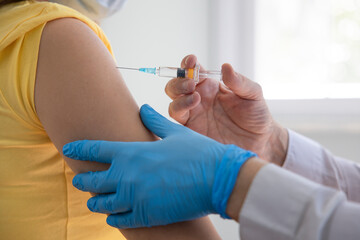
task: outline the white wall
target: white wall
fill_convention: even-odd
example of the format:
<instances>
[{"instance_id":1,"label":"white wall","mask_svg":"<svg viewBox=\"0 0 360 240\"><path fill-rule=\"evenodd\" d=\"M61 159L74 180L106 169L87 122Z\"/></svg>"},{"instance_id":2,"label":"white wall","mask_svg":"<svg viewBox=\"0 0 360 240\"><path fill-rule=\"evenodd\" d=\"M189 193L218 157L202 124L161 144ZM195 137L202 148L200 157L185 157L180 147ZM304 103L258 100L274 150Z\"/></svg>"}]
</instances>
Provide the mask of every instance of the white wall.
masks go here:
<instances>
[{"instance_id":1,"label":"white wall","mask_svg":"<svg viewBox=\"0 0 360 240\"><path fill-rule=\"evenodd\" d=\"M209 24L215 24L209 13L213 13L214 9L208 6L209 0L129 0L122 11L105 21L102 26L112 45L119 66L136 67L169 66L179 66L182 58L189 53L193 53L197 55L201 63L206 67L210 64L218 64L214 59L209 59L210 56L214 56L214 41L208 38L215 35ZM346 109L347 103L337 102L335 114L326 115L333 110L329 104L326 112L322 111L324 104L314 108L311 102L304 105L298 102L289 102L284 113L283 102L269 101L270 106L275 118L282 124L315 139L337 154L352 159L360 159L360 133L359 129L360 117L360 102L355 102L347 112L341 112L341 109ZM164 90L167 80L136 72L122 71L122 75L138 104L148 103L167 117L167 110L170 99L165 95ZM210 216L223 239L233 240L238 239L238 225L233 221L223 220L216 216ZM300 104L304 110L310 108L310 111L298 112ZM348 114L354 110L356 114ZM340 114L345 117L339 118ZM327 125L326 129L321 127ZM344 128L337 128L344 125Z\"/></svg>"},{"instance_id":2,"label":"white wall","mask_svg":"<svg viewBox=\"0 0 360 240\"><path fill-rule=\"evenodd\" d=\"M313 100L309 99L307 100L269 100L268 105L275 119L284 126L298 132L319 142L334 154L341 157L360 162L360 99L321 99Z\"/></svg>"},{"instance_id":3,"label":"white wall","mask_svg":"<svg viewBox=\"0 0 360 240\"><path fill-rule=\"evenodd\" d=\"M207 5L207 0L154 0L150 1L142 0L129 0L120 12L103 22L102 26L112 45L119 66L138 67L172 66L176 67L180 66L181 59L191 53L197 55L200 62L206 67L208 63L208 44L207 37L208 33L207 20L208 16ZM149 103L163 114L167 115L167 109L170 102L169 98L165 95L164 90L166 83L168 79L160 78L142 73L126 71L121 72L129 88L139 105L145 103Z\"/></svg>"}]
</instances>

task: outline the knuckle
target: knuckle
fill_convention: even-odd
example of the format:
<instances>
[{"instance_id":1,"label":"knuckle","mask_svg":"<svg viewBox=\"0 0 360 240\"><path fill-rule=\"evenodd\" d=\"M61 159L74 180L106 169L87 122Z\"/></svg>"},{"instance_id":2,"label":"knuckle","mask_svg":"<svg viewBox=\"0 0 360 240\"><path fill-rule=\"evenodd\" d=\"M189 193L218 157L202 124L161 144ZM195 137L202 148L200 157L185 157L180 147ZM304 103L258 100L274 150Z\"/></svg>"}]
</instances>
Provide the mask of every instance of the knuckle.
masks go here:
<instances>
[{"instance_id":1,"label":"knuckle","mask_svg":"<svg viewBox=\"0 0 360 240\"><path fill-rule=\"evenodd\" d=\"M170 81L166 84L165 89L165 93L170 97L169 87Z\"/></svg>"},{"instance_id":2,"label":"knuckle","mask_svg":"<svg viewBox=\"0 0 360 240\"><path fill-rule=\"evenodd\" d=\"M169 105L168 112L170 117L174 118L175 117L174 108L174 102L171 102Z\"/></svg>"},{"instance_id":3,"label":"knuckle","mask_svg":"<svg viewBox=\"0 0 360 240\"><path fill-rule=\"evenodd\" d=\"M188 79L186 79L182 82L181 83L181 87L179 87L179 91L181 91L181 93L187 93L191 92L195 90L195 82Z\"/></svg>"},{"instance_id":4,"label":"knuckle","mask_svg":"<svg viewBox=\"0 0 360 240\"><path fill-rule=\"evenodd\" d=\"M171 98L173 98L176 94L175 90L177 89L173 87L175 86L173 85L177 82L177 78L173 78L175 79L172 79L166 84L165 89L165 93Z\"/></svg>"}]
</instances>

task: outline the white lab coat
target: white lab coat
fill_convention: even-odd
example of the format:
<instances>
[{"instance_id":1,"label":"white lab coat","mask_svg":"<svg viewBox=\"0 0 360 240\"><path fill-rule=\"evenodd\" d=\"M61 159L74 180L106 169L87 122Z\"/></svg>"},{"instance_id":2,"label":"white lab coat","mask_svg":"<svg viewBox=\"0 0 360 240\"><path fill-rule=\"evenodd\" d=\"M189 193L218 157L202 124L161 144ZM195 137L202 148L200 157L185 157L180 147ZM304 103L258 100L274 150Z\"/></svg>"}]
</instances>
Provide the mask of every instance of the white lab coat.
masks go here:
<instances>
[{"instance_id":1,"label":"white lab coat","mask_svg":"<svg viewBox=\"0 0 360 240\"><path fill-rule=\"evenodd\" d=\"M240 229L241 240L265 239L286 240L294 239L313 240L321 239L334 240L360 240L360 165L334 156L317 143L294 132L289 130L289 146L287 156L283 168L270 164L262 168L254 179L239 215Z\"/></svg>"}]
</instances>

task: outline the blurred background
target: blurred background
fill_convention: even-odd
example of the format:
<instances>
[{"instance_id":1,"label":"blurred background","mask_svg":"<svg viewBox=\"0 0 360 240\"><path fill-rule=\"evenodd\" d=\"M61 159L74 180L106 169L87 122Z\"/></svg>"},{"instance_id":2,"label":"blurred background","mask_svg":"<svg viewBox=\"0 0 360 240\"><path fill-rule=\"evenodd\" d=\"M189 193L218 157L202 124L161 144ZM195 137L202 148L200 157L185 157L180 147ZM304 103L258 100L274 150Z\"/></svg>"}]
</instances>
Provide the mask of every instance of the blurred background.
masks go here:
<instances>
[{"instance_id":1,"label":"blurred background","mask_svg":"<svg viewBox=\"0 0 360 240\"><path fill-rule=\"evenodd\" d=\"M294 0L290 1L276 0L128 0L122 10L101 24L111 43L119 66L134 67L179 66L182 58L191 53L196 55L203 66L212 70L220 70L222 63L230 62L237 71L261 84L274 118L283 125L314 139L336 154L352 160L360 160L360 0ZM138 104L148 103L168 118L167 110L170 100L163 91L168 80L138 72L122 71L122 75ZM238 226L235 222L223 220L216 216L210 216L223 239L238 239Z\"/></svg>"}]
</instances>

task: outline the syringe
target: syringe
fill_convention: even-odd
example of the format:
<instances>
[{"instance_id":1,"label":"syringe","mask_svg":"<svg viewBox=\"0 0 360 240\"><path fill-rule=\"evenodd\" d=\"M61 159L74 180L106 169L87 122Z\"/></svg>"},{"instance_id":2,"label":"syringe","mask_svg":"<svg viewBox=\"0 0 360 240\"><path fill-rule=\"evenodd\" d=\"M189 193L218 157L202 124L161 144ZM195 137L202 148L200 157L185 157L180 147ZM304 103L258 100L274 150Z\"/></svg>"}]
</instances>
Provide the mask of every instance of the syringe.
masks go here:
<instances>
[{"instance_id":1,"label":"syringe","mask_svg":"<svg viewBox=\"0 0 360 240\"><path fill-rule=\"evenodd\" d=\"M185 69L186 68L166 67L142 68L140 68L116 67L120 69L133 70L141 71L142 72L156 75L161 77L178 78L186 78L193 79L197 85L201 78L202 79L209 78L216 79L220 81L222 81L222 73L219 71L201 71L200 73L200 67L201 66L197 65L193 68Z\"/></svg>"}]
</instances>

